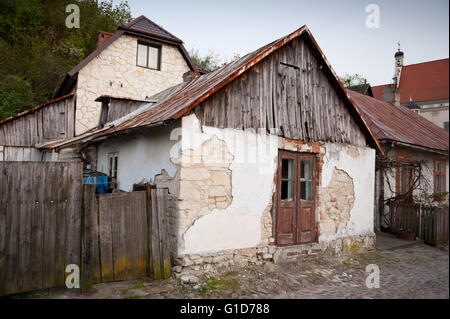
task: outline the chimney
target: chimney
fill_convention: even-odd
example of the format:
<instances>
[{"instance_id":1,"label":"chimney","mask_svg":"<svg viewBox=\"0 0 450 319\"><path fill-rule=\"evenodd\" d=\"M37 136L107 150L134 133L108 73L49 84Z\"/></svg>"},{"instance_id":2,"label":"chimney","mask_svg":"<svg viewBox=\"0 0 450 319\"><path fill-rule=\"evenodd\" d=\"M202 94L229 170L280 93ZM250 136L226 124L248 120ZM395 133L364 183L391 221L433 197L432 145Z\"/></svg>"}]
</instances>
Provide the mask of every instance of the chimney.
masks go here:
<instances>
[{"instance_id":1,"label":"chimney","mask_svg":"<svg viewBox=\"0 0 450 319\"><path fill-rule=\"evenodd\" d=\"M99 31L98 36L97 45L96 43L96 48L98 48L105 42L114 34L109 32L103 31Z\"/></svg>"},{"instance_id":2,"label":"chimney","mask_svg":"<svg viewBox=\"0 0 450 319\"><path fill-rule=\"evenodd\" d=\"M196 78L200 76L200 73L193 71L188 71L183 74L183 82L189 82Z\"/></svg>"}]
</instances>

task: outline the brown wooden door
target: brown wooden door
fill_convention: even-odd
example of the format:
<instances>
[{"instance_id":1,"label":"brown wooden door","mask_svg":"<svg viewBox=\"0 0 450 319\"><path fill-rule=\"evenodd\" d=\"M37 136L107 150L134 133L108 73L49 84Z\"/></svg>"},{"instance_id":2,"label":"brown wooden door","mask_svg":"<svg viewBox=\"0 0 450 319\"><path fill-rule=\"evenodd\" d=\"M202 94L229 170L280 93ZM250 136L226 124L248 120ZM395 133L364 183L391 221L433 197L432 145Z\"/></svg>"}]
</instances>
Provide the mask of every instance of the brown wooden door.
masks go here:
<instances>
[{"instance_id":1,"label":"brown wooden door","mask_svg":"<svg viewBox=\"0 0 450 319\"><path fill-rule=\"evenodd\" d=\"M277 245L290 245L311 242L316 239L315 224L315 212L316 164L315 155L311 154L306 154L284 151L280 150L278 164L277 199L277 210L276 233Z\"/></svg>"}]
</instances>

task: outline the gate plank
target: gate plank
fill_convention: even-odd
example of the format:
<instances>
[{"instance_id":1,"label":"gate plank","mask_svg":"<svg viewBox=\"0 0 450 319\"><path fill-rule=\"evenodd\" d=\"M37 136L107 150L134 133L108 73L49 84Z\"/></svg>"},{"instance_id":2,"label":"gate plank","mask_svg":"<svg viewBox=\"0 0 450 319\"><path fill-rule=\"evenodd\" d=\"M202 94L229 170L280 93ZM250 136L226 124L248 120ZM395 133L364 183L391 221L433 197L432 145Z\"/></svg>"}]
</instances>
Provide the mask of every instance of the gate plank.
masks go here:
<instances>
[{"instance_id":1,"label":"gate plank","mask_svg":"<svg viewBox=\"0 0 450 319\"><path fill-rule=\"evenodd\" d=\"M100 282L100 266L98 240L98 204L95 193L95 185L88 185L84 185L83 207L84 209L82 245L82 289L87 290L91 288L92 284Z\"/></svg>"},{"instance_id":2,"label":"gate plank","mask_svg":"<svg viewBox=\"0 0 450 319\"><path fill-rule=\"evenodd\" d=\"M102 195L99 195L99 202L98 200L99 207L100 247L101 269L101 281L106 282L114 280L113 250L112 222L112 217L111 213L110 200L112 194L106 194Z\"/></svg>"},{"instance_id":3,"label":"gate plank","mask_svg":"<svg viewBox=\"0 0 450 319\"><path fill-rule=\"evenodd\" d=\"M151 238L151 267L153 279L157 280L161 278L161 260L159 240L159 226L158 217L157 200L157 196L156 189L151 189L151 230L150 234Z\"/></svg>"},{"instance_id":4,"label":"gate plank","mask_svg":"<svg viewBox=\"0 0 450 319\"><path fill-rule=\"evenodd\" d=\"M168 231L167 205L168 195L168 188L157 188L157 201L158 217L159 239L161 255L161 273L162 279L166 279L170 277L171 273L170 254L170 245Z\"/></svg>"}]
</instances>

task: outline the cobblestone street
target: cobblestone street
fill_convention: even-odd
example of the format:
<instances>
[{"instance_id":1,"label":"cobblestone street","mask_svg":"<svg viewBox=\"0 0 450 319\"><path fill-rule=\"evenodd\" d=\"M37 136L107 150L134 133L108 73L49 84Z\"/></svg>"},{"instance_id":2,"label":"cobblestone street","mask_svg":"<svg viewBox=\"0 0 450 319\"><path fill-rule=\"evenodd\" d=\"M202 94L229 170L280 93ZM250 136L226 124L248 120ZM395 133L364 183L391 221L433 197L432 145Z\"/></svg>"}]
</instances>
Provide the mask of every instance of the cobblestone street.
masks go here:
<instances>
[{"instance_id":1,"label":"cobblestone street","mask_svg":"<svg viewBox=\"0 0 450 319\"><path fill-rule=\"evenodd\" d=\"M338 259L313 258L301 260L295 263L276 265L271 264L250 266L243 268L225 268L206 273L198 273L193 276L177 275L178 279L155 281L149 279L97 284L91 292L84 294L63 288L47 290L22 295L19 297L37 298L205 298L366 298L449 298L449 263L448 246L438 248L418 243L407 247L390 250L377 250ZM365 271L367 264L376 264L380 270L380 288L367 288L365 283L368 275Z\"/></svg>"}]
</instances>

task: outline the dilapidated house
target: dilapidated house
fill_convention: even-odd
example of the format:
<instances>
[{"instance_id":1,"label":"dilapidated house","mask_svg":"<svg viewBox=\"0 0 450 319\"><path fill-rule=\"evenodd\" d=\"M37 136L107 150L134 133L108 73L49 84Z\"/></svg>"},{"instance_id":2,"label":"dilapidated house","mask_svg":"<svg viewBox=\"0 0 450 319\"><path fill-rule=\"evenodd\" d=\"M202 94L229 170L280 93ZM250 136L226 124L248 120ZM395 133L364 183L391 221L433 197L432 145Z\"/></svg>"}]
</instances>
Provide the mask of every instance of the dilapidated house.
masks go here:
<instances>
[{"instance_id":1,"label":"dilapidated house","mask_svg":"<svg viewBox=\"0 0 450 319\"><path fill-rule=\"evenodd\" d=\"M421 116L406 106L394 106L393 104L376 99L367 94L361 94L352 90L348 90L350 97L358 107L380 143L386 156L378 156L376 167L375 215L374 224L376 229L388 229L391 225L391 217L387 205L391 202L406 202L428 204L448 203L449 177L449 135L447 131Z\"/></svg>"},{"instance_id":2,"label":"dilapidated house","mask_svg":"<svg viewBox=\"0 0 450 319\"><path fill-rule=\"evenodd\" d=\"M170 195L169 214L171 253L173 264L196 267L201 264L291 259L324 252L339 253L374 247L373 217L375 172L375 154L383 152L374 134L341 84L307 27L303 26L292 33L260 48L210 73L200 74L185 67L183 81L152 95L148 93L141 101L123 99L109 92L99 92L95 99L103 105L97 106L94 128L68 139L44 143L40 147L52 152L55 158L64 153L79 153L86 163L100 171L117 177L117 187L123 191L131 191L135 183L150 183L169 188Z\"/></svg>"}]
</instances>

